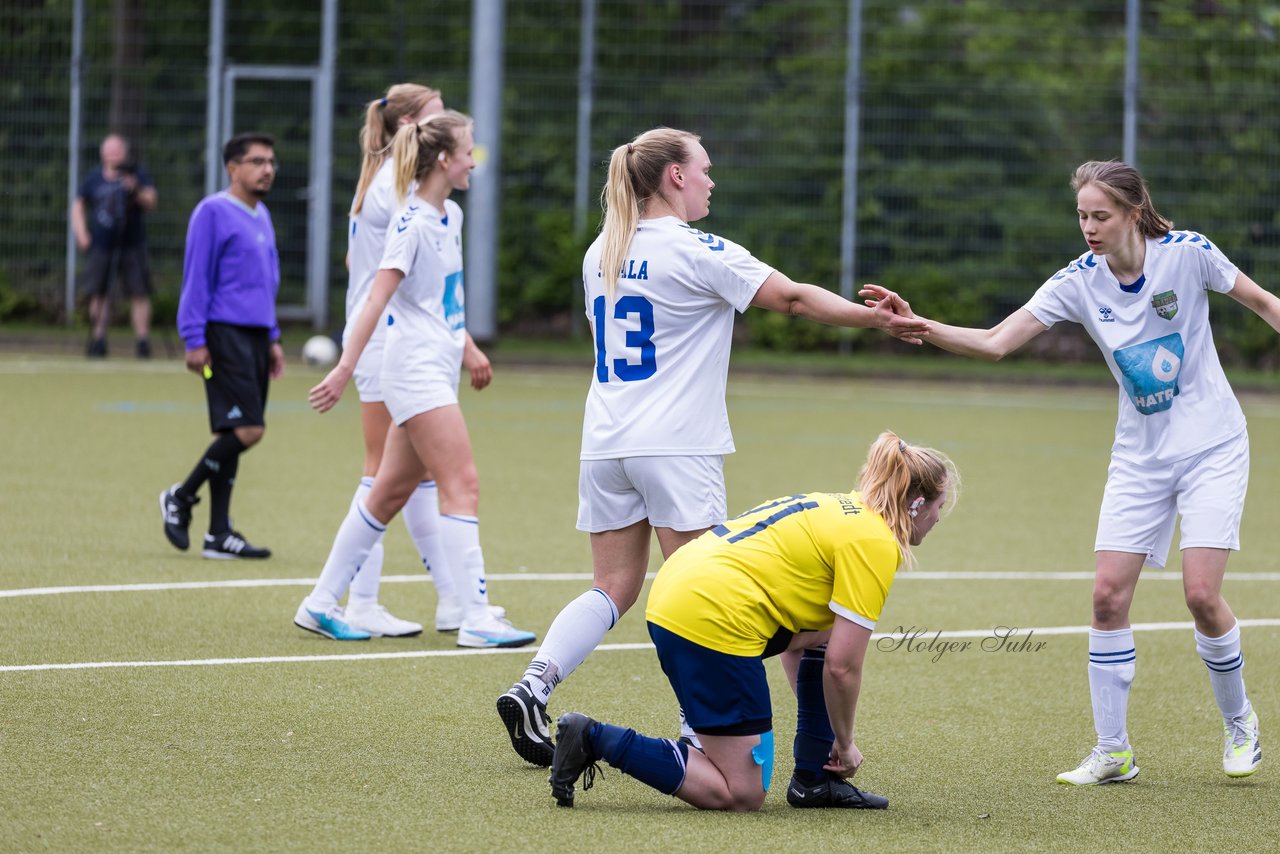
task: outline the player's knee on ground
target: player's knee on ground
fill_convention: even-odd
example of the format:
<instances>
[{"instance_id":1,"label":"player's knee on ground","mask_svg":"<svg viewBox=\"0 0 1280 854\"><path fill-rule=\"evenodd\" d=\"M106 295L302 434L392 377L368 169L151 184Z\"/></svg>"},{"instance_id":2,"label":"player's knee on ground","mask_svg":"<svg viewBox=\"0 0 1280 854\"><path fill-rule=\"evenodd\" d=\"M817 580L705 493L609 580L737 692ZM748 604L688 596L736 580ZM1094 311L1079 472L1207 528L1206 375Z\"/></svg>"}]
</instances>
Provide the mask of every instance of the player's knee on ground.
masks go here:
<instances>
[{"instance_id":1,"label":"player's knee on ground","mask_svg":"<svg viewBox=\"0 0 1280 854\"><path fill-rule=\"evenodd\" d=\"M774 750L773 734L771 730L760 735L760 741L749 748L750 771L745 771L735 760L729 760L736 770L725 773L724 769L717 767L717 772L724 774L725 789L712 808L730 811L757 811L763 806L772 775Z\"/></svg>"},{"instance_id":2,"label":"player's knee on ground","mask_svg":"<svg viewBox=\"0 0 1280 854\"><path fill-rule=\"evenodd\" d=\"M733 801L729 809L733 811L757 811L761 809L765 801L766 793L761 789L740 792L735 792Z\"/></svg>"}]
</instances>

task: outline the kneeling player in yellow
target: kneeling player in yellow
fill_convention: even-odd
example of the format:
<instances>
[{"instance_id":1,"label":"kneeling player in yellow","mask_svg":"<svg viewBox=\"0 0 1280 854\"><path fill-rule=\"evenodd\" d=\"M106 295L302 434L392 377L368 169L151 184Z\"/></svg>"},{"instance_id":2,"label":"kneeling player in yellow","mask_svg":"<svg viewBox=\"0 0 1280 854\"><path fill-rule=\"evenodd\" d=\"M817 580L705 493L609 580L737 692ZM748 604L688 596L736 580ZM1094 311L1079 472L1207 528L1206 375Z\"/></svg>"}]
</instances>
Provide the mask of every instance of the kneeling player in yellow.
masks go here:
<instances>
[{"instance_id":1,"label":"kneeling player in yellow","mask_svg":"<svg viewBox=\"0 0 1280 854\"><path fill-rule=\"evenodd\" d=\"M854 740L854 721L866 649L899 565L912 562L911 547L920 544L959 493L959 476L949 458L935 450L909 445L888 431L873 442L854 493L807 493L769 501L707 532L673 554L658 573L648 599L646 618L662 666L702 747L650 737L573 712L560 716L550 784L558 804L572 807L575 783L585 773L584 789L591 787L599 759L653 787L702 809L755 810L761 808L771 779L773 759L772 712L763 659L779 654L798 701L798 729L794 742L795 772L788 788L788 802L797 807L886 808L888 800L847 783L864 759Z\"/></svg>"}]
</instances>

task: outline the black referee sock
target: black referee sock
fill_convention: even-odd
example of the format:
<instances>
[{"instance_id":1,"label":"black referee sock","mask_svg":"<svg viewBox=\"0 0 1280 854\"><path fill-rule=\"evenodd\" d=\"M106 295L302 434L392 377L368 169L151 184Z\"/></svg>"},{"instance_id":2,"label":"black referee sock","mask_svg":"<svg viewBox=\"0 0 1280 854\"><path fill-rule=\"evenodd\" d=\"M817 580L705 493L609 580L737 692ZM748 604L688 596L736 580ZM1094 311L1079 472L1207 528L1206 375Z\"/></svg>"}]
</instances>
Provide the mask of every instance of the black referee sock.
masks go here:
<instances>
[{"instance_id":1,"label":"black referee sock","mask_svg":"<svg viewBox=\"0 0 1280 854\"><path fill-rule=\"evenodd\" d=\"M222 469L229 464L234 467L238 461L238 457L246 448L232 430L220 434L208 447L200 460L177 491L181 497L194 500L200 488L206 481L210 480Z\"/></svg>"},{"instance_id":2,"label":"black referee sock","mask_svg":"<svg viewBox=\"0 0 1280 854\"><path fill-rule=\"evenodd\" d=\"M209 531L216 536L231 530L229 511L231 496L238 467L239 454L222 464L218 471L211 474L209 478L210 494L210 518Z\"/></svg>"}]
</instances>

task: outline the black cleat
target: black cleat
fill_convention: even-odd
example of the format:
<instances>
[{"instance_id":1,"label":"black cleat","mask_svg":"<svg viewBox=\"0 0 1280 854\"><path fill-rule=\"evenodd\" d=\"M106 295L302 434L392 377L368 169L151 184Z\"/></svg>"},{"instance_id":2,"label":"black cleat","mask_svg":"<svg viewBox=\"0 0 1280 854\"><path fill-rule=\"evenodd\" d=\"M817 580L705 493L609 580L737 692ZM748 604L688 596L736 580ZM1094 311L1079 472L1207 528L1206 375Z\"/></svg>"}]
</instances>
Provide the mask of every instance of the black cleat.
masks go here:
<instances>
[{"instance_id":1,"label":"black cleat","mask_svg":"<svg viewBox=\"0 0 1280 854\"><path fill-rule=\"evenodd\" d=\"M135 354L138 359L150 359L152 355L151 345L148 338L141 338L136 340L135 345Z\"/></svg>"},{"instance_id":2,"label":"black cleat","mask_svg":"<svg viewBox=\"0 0 1280 854\"><path fill-rule=\"evenodd\" d=\"M179 485L175 484L161 493L159 498L165 536L174 547L184 551L189 548L189 535L188 530L191 519L191 508L200 501L198 497L189 500L177 494Z\"/></svg>"},{"instance_id":3,"label":"black cleat","mask_svg":"<svg viewBox=\"0 0 1280 854\"><path fill-rule=\"evenodd\" d=\"M241 559L262 559L271 557L270 549L256 547L249 543L239 532L229 531L218 535L205 534L202 554L203 558L228 560Z\"/></svg>"},{"instance_id":4,"label":"black cleat","mask_svg":"<svg viewBox=\"0 0 1280 854\"><path fill-rule=\"evenodd\" d=\"M574 807L574 785L580 777L584 777L583 790L589 790L593 785L595 777L600 770L596 762L599 758L594 752L588 735L590 728L597 723L592 719L579 713L566 713L558 719L555 750L549 782L558 806Z\"/></svg>"},{"instance_id":5,"label":"black cleat","mask_svg":"<svg viewBox=\"0 0 1280 854\"><path fill-rule=\"evenodd\" d=\"M497 711L509 734L513 748L520 757L534 765L541 767L551 767L554 754L549 728L549 719L544 705L537 700L523 682L516 682L509 691L499 697L496 703Z\"/></svg>"},{"instance_id":6,"label":"black cleat","mask_svg":"<svg viewBox=\"0 0 1280 854\"><path fill-rule=\"evenodd\" d=\"M886 809L889 803L888 798L860 790L847 781L831 774L827 779L812 785L804 785L794 775L788 785L787 800L790 805L797 808L838 808L861 809Z\"/></svg>"},{"instance_id":7,"label":"black cleat","mask_svg":"<svg viewBox=\"0 0 1280 854\"><path fill-rule=\"evenodd\" d=\"M86 347L86 356L89 358L105 358L107 355L107 347L105 338L91 338Z\"/></svg>"}]
</instances>

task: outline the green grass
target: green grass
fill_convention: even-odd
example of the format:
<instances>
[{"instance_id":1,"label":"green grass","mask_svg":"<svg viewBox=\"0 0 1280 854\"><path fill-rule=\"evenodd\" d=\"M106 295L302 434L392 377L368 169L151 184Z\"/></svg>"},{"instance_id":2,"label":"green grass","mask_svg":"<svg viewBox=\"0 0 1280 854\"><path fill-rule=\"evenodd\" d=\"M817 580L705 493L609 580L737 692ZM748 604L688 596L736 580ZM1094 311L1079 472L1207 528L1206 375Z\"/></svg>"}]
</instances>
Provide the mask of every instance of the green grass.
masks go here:
<instances>
[{"instance_id":1,"label":"green grass","mask_svg":"<svg viewBox=\"0 0 1280 854\"><path fill-rule=\"evenodd\" d=\"M275 586L0 597L0 665L231 660L227 663L0 672L0 850L297 850L339 846L375 850L673 850L812 851L833 848L943 851L1273 849L1280 827L1275 758L1251 779L1230 782L1220 771L1218 715L1188 629L1142 631L1129 722L1143 772L1135 784L1076 791L1053 784L1054 773L1074 765L1092 743L1082 633L1042 635L1038 652L994 653L975 646L942 656L881 647L869 656L857 741L868 759L857 781L893 801L886 814L826 814L791 810L783 801L795 704L772 664L778 752L771 793L760 815L702 814L610 770L571 812L554 807L542 772L513 755L491 705L527 662L529 652L456 654L448 635L341 645L295 629L290 616L322 564L359 472L359 425L353 395L325 417L308 411L304 394L320 375L295 366L272 390L268 436L241 464L234 509L238 528L276 552L267 563L214 563L172 550L160 534L155 496L189 469L208 439L200 385L174 361L87 363L73 356L0 355L0 588L281 578ZM1047 573L1091 570L1093 533L1114 421L1114 387L994 385L1000 365L977 381L824 376L785 362L781 375L734 370L729 397L738 450L726 463L731 512L778 493L849 488L869 442L885 427L950 453L966 480L961 504L918 551L920 576L897 583L879 626L948 632L1088 624L1090 581L1050 579ZM575 531L577 451L589 367L518 367L514 350L499 347L495 385L463 397L481 472L483 540L494 601L506 605L516 623L542 633L562 605L586 587L582 580L521 581L520 575L589 572L588 538ZM1280 468L1280 406L1264 396L1244 397L1252 438L1252 493L1225 593L1242 619L1280 619L1280 556L1280 532L1271 509ZM578 710L660 736L674 731L674 703L652 651L601 649L556 692L552 711ZM1267 730L1280 718L1280 627L1259 625L1244 631L1249 692ZM1187 622L1178 582L1155 574L1139 584L1134 623ZM429 583L386 582L382 599L399 616L429 621L435 602ZM387 538L387 576L419 576L410 541L397 522ZM1046 572L1031 580L931 580L926 572ZM607 645L647 641L638 611L609 634ZM418 657L358 659L356 653L422 652Z\"/></svg>"}]
</instances>

